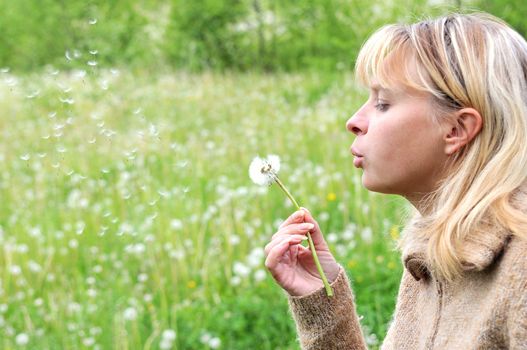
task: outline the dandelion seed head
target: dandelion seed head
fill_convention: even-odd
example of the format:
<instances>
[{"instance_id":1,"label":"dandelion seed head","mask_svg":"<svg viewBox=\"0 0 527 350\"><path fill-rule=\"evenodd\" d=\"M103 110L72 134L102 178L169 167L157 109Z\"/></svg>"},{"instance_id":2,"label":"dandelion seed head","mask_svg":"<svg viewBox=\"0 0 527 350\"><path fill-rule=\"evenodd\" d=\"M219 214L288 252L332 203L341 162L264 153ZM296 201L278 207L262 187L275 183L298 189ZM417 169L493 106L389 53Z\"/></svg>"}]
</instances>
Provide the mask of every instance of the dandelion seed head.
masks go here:
<instances>
[{"instance_id":1,"label":"dandelion seed head","mask_svg":"<svg viewBox=\"0 0 527 350\"><path fill-rule=\"evenodd\" d=\"M249 168L249 176L253 182L259 185L269 185L273 182L275 177L278 173L280 169L280 160L279 156L275 155L269 155L265 158L255 157L252 161Z\"/></svg>"}]
</instances>

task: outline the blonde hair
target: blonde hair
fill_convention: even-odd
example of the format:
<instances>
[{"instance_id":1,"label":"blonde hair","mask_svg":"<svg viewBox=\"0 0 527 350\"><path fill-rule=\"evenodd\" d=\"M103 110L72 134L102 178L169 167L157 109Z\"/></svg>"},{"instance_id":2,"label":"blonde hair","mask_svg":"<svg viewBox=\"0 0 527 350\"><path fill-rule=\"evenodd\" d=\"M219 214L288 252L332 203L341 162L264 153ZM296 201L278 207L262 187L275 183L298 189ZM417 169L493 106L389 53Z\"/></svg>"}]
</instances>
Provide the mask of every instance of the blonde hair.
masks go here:
<instances>
[{"instance_id":1,"label":"blonde hair","mask_svg":"<svg viewBox=\"0 0 527 350\"><path fill-rule=\"evenodd\" d=\"M470 14L453 14L409 25L389 25L380 29L365 43L358 56L356 66L356 76L363 84L370 84L372 77L383 86L401 86L429 93L435 112L432 117L437 120L451 117L453 111L468 107L476 109L483 117L483 126L479 134L456 154L449 165L449 171L436 190L427 196L426 204L431 210L421 217L416 213L414 219L420 222L420 236L428 239L428 257L431 269L450 281L461 274L463 265L475 253L464 249L463 243L469 240L484 243L492 239L488 234L489 227L496 226L504 228L517 236L526 237L527 223L525 216L511 201L512 193L522 185L527 177L527 43L519 34L499 19L487 14L474 13Z\"/></svg>"}]
</instances>

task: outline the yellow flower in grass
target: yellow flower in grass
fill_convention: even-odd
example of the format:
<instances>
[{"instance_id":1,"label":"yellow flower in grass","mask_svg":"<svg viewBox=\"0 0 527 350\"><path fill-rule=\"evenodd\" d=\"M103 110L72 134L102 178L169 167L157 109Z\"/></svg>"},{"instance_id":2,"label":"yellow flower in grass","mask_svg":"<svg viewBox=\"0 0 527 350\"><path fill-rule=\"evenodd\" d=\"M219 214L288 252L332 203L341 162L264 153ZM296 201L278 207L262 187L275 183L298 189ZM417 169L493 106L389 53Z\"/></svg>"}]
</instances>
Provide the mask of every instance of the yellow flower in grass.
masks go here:
<instances>
[{"instance_id":1,"label":"yellow flower in grass","mask_svg":"<svg viewBox=\"0 0 527 350\"><path fill-rule=\"evenodd\" d=\"M390 232L390 236L391 236L393 240L398 240L400 236L400 234L398 226L395 226L395 225L391 227Z\"/></svg>"},{"instance_id":2,"label":"yellow flower in grass","mask_svg":"<svg viewBox=\"0 0 527 350\"><path fill-rule=\"evenodd\" d=\"M326 199L327 197L327 200L331 202L331 201L335 201L336 199L336 194L332 192L330 192L329 194L328 192Z\"/></svg>"},{"instance_id":3,"label":"yellow flower in grass","mask_svg":"<svg viewBox=\"0 0 527 350\"><path fill-rule=\"evenodd\" d=\"M355 260L350 260L347 265L348 265L349 268L352 269L356 266L357 266L357 261Z\"/></svg>"},{"instance_id":4,"label":"yellow flower in grass","mask_svg":"<svg viewBox=\"0 0 527 350\"><path fill-rule=\"evenodd\" d=\"M191 280L187 282L187 286L189 289L193 289L196 288L197 284L194 280Z\"/></svg>"}]
</instances>

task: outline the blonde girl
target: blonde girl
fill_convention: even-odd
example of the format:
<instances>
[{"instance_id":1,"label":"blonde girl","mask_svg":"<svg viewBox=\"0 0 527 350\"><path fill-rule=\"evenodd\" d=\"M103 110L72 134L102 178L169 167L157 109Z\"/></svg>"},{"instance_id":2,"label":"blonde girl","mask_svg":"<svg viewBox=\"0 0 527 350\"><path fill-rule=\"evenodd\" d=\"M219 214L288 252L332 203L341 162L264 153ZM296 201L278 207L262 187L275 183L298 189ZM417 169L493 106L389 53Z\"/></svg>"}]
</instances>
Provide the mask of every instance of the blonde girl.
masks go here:
<instances>
[{"instance_id":1,"label":"blonde girl","mask_svg":"<svg viewBox=\"0 0 527 350\"><path fill-rule=\"evenodd\" d=\"M356 76L370 91L369 100L347 121L346 128L356 136L351 149L355 166L362 169L362 183L368 190L404 196L412 205L416 212L405 228L400 245L404 269L393 319L381 349L527 349L527 162L527 42L503 21L486 14L473 14L454 14L409 25L391 25L381 28L365 44L357 57ZM277 283L288 293L289 302L303 349L366 349L355 307L353 295L345 271L333 258L316 221L306 209L292 214L280 227L265 249L267 266ZM299 244L310 231L322 265L336 295L327 297L308 249Z\"/></svg>"}]
</instances>

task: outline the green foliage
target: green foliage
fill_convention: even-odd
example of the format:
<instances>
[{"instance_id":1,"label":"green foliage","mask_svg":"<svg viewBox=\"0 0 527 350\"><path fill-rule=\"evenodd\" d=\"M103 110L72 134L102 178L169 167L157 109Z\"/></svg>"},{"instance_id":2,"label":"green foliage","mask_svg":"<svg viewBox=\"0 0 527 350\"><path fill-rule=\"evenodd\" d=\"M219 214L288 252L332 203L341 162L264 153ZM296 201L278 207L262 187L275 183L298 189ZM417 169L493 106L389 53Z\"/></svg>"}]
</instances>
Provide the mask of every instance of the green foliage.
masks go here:
<instances>
[{"instance_id":1,"label":"green foliage","mask_svg":"<svg viewBox=\"0 0 527 350\"><path fill-rule=\"evenodd\" d=\"M174 68L190 70L216 69L252 70L283 70L318 69L340 71L351 68L361 44L374 30L387 23L412 20L416 17L439 12L426 6L427 0L402 0L386 2L372 2L368 0L320 0L298 1L258 0L212 0L190 1L180 0L162 1L96 0L88 2L75 0L65 2L54 0L33 0L7 1L0 1L0 29L3 34L0 38L0 66L20 70L33 70L49 64L59 68L84 68L88 62L136 68L168 66Z\"/></svg>"},{"instance_id":2,"label":"green foliage","mask_svg":"<svg viewBox=\"0 0 527 350\"><path fill-rule=\"evenodd\" d=\"M178 65L192 69L206 67L226 68L240 63L243 50L242 35L239 35L230 27L242 19L248 10L240 0L214 0L196 1L174 0L168 30L166 48L169 55Z\"/></svg>"},{"instance_id":3,"label":"green foliage","mask_svg":"<svg viewBox=\"0 0 527 350\"><path fill-rule=\"evenodd\" d=\"M0 37L0 65L23 70L33 70L49 64L62 68L84 67L89 60L112 64L147 63L152 62L155 51L151 46L152 42L145 31L146 26L153 20L147 17L151 2L143 1L138 3L125 0L108 1L98 0L87 2L82 1L30 0L0 2L0 9L3 13L0 17L0 29L3 33ZM69 59L64 58L67 51Z\"/></svg>"},{"instance_id":4,"label":"green foliage","mask_svg":"<svg viewBox=\"0 0 527 350\"><path fill-rule=\"evenodd\" d=\"M488 12L504 20L514 28L522 35L525 37L527 34L527 22L524 20L527 13L527 2L520 0L478 0L476 4L483 11Z\"/></svg>"},{"instance_id":5,"label":"green foliage","mask_svg":"<svg viewBox=\"0 0 527 350\"><path fill-rule=\"evenodd\" d=\"M345 0L284 1L268 0L253 0L237 1L210 0L202 2L175 1L167 34L169 45L167 49L171 60L177 66L196 68L227 68L244 69L255 68L267 70L293 70L313 67L332 70L350 68L362 43L372 31L384 24L406 19L417 9L422 9L427 2L423 0L407 0L391 3L377 3L373 5L370 1L362 0L353 1Z\"/></svg>"}]
</instances>

